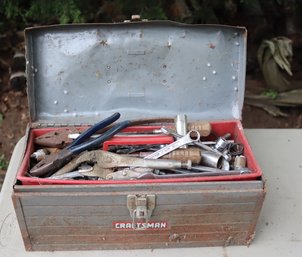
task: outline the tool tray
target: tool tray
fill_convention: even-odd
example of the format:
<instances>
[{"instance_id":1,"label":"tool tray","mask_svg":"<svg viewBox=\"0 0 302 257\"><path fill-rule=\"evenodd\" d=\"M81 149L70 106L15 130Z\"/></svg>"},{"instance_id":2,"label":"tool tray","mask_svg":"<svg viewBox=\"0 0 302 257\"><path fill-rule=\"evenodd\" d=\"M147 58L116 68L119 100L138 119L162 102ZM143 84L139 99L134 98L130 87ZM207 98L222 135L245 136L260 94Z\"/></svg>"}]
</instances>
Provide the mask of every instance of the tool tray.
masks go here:
<instances>
[{"instance_id":1,"label":"tool tray","mask_svg":"<svg viewBox=\"0 0 302 257\"><path fill-rule=\"evenodd\" d=\"M31 121L27 133L27 146L23 160L18 171L14 188L13 199L26 249L33 250L122 249L142 248L249 244L252 240L265 193L262 172L255 159L244 133L240 120L244 97L246 50L246 32L245 28L213 25L188 25L167 21L153 21L110 24L63 25L32 28L25 30L29 105ZM248 174L205 177L162 179L124 180L57 180L32 177L28 175L30 154L35 150L34 138L50 131L73 127L84 129L112 114L120 111L123 120L156 117L174 117L180 113L185 113L190 121L205 120L210 122L214 132L218 137L231 132L231 139L244 145L244 154L247 158L247 166L252 172ZM147 203L146 210L156 204L154 215L148 220L144 219L145 229L138 230L133 224L138 224L131 211L142 198ZM96 233L101 236L95 238Z\"/></svg>"},{"instance_id":2,"label":"tool tray","mask_svg":"<svg viewBox=\"0 0 302 257\"><path fill-rule=\"evenodd\" d=\"M201 177L185 178L156 179L156 183L187 182L216 181L252 180L261 178L262 172L255 159L247 140L242 132L243 130L239 121L223 121L221 122L211 122L212 129L215 134L221 136L227 133L231 133L235 142L242 143L244 146L244 154L247 159L247 167L253 172L246 174ZM47 178L32 177L28 175L30 154L34 152L34 138L54 130L53 128L42 129L35 129L31 130L29 137L27 150L17 175L17 181L25 185L59 184L122 184L155 183L154 179L130 180L60 180ZM78 129L84 129L83 127ZM104 145L106 145L105 141Z\"/></svg>"}]
</instances>

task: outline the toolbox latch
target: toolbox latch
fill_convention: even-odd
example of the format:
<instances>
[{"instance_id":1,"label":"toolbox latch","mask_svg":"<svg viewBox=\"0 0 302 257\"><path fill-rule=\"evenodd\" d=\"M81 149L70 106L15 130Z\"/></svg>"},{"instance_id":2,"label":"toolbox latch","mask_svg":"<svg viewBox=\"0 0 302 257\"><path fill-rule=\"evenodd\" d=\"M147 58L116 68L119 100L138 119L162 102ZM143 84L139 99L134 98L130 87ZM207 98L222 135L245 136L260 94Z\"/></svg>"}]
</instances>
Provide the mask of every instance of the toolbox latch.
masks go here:
<instances>
[{"instance_id":1,"label":"toolbox latch","mask_svg":"<svg viewBox=\"0 0 302 257\"><path fill-rule=\"evenodd\" d=\"M135 230L142 230L147 229L147 227L148 221L151 216L156 204L155 201L155 195L148 195L145 194L141 195L128 195L127 198L127 207L130 213L130 215L132 219L132 228ZM140 224L140 226L138 226L138 221Z\"/></svg>"}]
</instances>

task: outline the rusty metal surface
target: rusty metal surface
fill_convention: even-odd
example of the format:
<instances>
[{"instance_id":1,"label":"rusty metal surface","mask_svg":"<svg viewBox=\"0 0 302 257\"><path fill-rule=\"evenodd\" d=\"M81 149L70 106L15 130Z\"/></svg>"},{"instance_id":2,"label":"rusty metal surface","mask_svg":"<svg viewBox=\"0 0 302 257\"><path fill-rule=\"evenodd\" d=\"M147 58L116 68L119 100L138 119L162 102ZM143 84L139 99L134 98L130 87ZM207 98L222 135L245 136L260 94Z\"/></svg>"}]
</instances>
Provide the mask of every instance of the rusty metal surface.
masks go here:
<instances>
[{"instance_id":1,"label":"rusty metal surface","mask_svg":"<svg viewBox=\"0 0 302 257\"><path fill-rule=\"evenodd\" d=\"M35 138L34 139L34 143L40 146L50 147L55 148L63 148L67 146L69 144L74 140L68 137L69 134L79 133L82 131L74 127L70 127L68 128L60 128L42 135Z\"/></svg>"},{"instance_id":2,"label":"rusty metal surface","mask_svg":"<svg viewBox=\"0 0 302 257\"><path fill-rule=\"evenodd\" d=\"M26 49L28 86L31 120L43 124L91 124L116 111L122 112L122 119L127 119L158 116L174 116L179 113L185 113L194 120L240 119L244 95L245 70L246 58L246 32L245 28L216 25L195 25L183 24L167 21L153 21L149 22L121 23L111 24L60 25L45 27L37 27L26 30Z\"/></svg>"},{"instance_id":3,"label":"rusty metal surface","mask_svg":"<svg viewBox=\"0 0 302 257\"><path fill-rule=\"evenodd\" d=\"M264 196L262 181L234 182L179 183L177 189L174 184L159 184L131 186L127 185L113 185L101 187L95 186L38 186L17 186L13 197L22 203L22 213L18 212L18 218L30 235L31 250L64 250L87 249L121 249L177 247L248 244L254 232L256 222ZM139 231L120 229L113 226L116 222L127 223L132 222L126 203L127 195L134 193L139 194L156 194L156 206L150 219L153 222L166 222L164 229L155 229Z\"/></svg>"}]
</instances>

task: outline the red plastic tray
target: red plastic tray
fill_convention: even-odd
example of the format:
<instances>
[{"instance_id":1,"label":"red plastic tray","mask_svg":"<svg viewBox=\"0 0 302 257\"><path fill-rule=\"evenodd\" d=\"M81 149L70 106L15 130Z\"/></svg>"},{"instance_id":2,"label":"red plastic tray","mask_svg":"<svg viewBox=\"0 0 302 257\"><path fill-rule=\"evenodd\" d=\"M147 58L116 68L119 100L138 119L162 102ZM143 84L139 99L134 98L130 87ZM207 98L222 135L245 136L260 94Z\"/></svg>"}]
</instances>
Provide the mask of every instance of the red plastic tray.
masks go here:
<instances>
[{"instance_id":1,"label":"red plastic tray","mask_svg":"<svg viewBox=\"0 0 302 257\"><path fill-rule=\"evenodd\" d=\"M247 165L253 172L249 174L235 175L225 176L205 177L183 178L163 179L131 180L105 180L101 181L87 180L55 180L44 178L29 177L27 173L29 166L29 161L31 153L34 152L34 138L44 134L55 129L56 128L31 129L28 142L27 148L22 162L17 174L17 180L24 185L36 185L51 184L72 185L111 184L125 184L160 183L194 182L213 181L225 181L248 180L255 180L262 175L262 172L254 157L252 150L243 132L243 129L240 121L220 121L218 122L211 122L212 130L216 135L221 136L227 133L231 133L233 139L237 142L244 144L244 154L247 158ZM137 127L124 129L125 132L137 131Z\"/></svg>"}]
</instances>

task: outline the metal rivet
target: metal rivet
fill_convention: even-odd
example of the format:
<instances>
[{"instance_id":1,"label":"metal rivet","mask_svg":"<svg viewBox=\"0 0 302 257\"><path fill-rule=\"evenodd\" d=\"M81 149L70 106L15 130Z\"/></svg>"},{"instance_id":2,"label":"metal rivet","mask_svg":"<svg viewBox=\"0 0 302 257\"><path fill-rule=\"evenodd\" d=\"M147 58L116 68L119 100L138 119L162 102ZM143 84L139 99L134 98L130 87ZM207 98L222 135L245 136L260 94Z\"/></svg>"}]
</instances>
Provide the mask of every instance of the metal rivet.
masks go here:
<instances>
[{"instance_id":1,"label":"metal rivet","mask_svg":"<svg viewBox=\"0 0 302 257\"><path fill-rule=\"evenodd\" d=\"M127 176L127 172L125 171L123 171L122 174L123 176Z\"/></svg>"},{"instance_id":2,"label":"metal rivet","mask_svg":"<svg viewBox=\"0 0 302 257\"><path fill-rule=\"evenodd\" d=\"M240 45L239 42L235 42L235 45L238 46Z\"/></svg>"},{"instance_id":3,"label":"metal rivet","mask_svg":"<svg viewBox=\"0 0 302 257\"><path fill-rule=\"evenodd\" d=\"M37 74L38 71L37 67L36 69L35 67L34 72L36 72Z\"/></svg>"},{"instance_id":4,"label":"metal rivet","mask_svg":"<svg viewBox=\"0 0 302 257\"><path fill-rule=\"evenodd\" d=\"M67 113L68 111L68 109L64 109L64 113Z\"/></svg>"},{"instance_id":5,"label":"metal rivet","mask_svg":"<svg viewBox=\"0 0 302 257\"><path fill-rule=\"evenodd\" d=\"M111 69L111 66L108 65L107 68L108 70Z\"/></svg>"},{"instance_id":6,"label":"metal rivet","mask_svg":"<svg viewBox=\"0 0 302 257\"><path fill-rule=\"evenodd\" d=\"M68 91L66 90L64 90L64 94L67 95L68 93Z\"/></svg>"},{"instance_id":7,"label":"metal rivet","mask_svg":"<svg viewBox=\"0 0 302 257\"><path fill-rule=\"evenodd\" d=\"M210 67L211 67L211 63L207 63L207 66Z\"/></svg>"},{"instance_id":8,"label":"metal rivet","mask_svg":"<svg viewBox=\"0 0 302 257\"><path fill-rule=\"evenodd\" d=\"M57 105L58 103L57 99L56 101L55 99L54 104Z\"/></svg>"},{"instance_id":9,"label":"metal rivet","mask_svg":"<svg viewBox=\"0 0 302 257\"><path fill-rule=\"evenodd\" d=\"M108 175L107 178L108 179L113 179L113 176L112 175Z\"/></svg>"},{"instance_id":10,"label":"metal rivet","mask_svg":"<svg viewBox=\"0 0 302 257\"><path fill-rule=\"evenodd\" d=\"M236 80L238 78L236 76L232 76L232 80Z\"/></svg>"},{"instance_id":11,"label":"metal rivet","mask_svg":"<svg viewBox=\"0 0 302 257\"><path fill-rule=\"evenodd\" d=\"M215 75L217 72L218 71L214 70L211 72Z\"/></svg>"},{"instance_id":12,"label":"metal rivet","mask_svg":"<svg viewBox=\"0 0 302 257\"><path fill-rule=\"evenodd\" d=\"M108 80L107 83L110 84L111 82L111 80Z\"/></svg>"},{"instance_id":13,"label":"metal rivet","mask_svg":"<svg viewBox=\"0 0 302 257\"><path fill-rule=\"evenodd\" d=\"M29 63L29 61L26 61L27 66Z\"/></svg>"},{"instance_id":14,"label":"metal rivet","mask_svg":"<svg viewBox=\"0 0 302 257\"><path fill-rule=\"evenodd\" d=\"M77 113L73 113L73 117L77 117L79 115Z\"/></svg>"},{"instance_id":15,"label":"metal rivet","mask_svg":"<svg viewBox=\"0 0 302 257\"><path fill-rule=\"evenodd\" d=\"M238 32L234 32L234 36L238 36Z\"/></svg>"},{"instance_id":16,"label":"metal rivet","mask_svg":"<svg viewBox=\"0 0 302 257\"><path fill-rule=\"evenodd\" d=\"M99 112L95 112L95 115L98 116L99 116Z\"/></svg>"},{"instance_id":17,"label":"metal rivet","mask_svg":"<svg viewBox=\"0 0 302 257\"><path fill-rule=\"evenodd\" d=\"M238 87L234 87L234 89L237 93L238 90Z\"/></svg>"},{"instance_id":18,"label":"metal rivet","mask_svg":"<svg viewBox=\"0 0 302 257\"><path fill-rule=\"evenodd\" d=\"M165 84L168 82L165 80L163 80L162 83Z\"/></svg>"},{"instance_id":19,"label":"metal rivet","mask_svg":"<svg viewBox=\"0 0 302 257\"><path fill-rule=\"evenodd\" d=\"M201 80L206 81L206 77L205 76L201 78L203 79Z\"/></svg>"}]
</instances>

